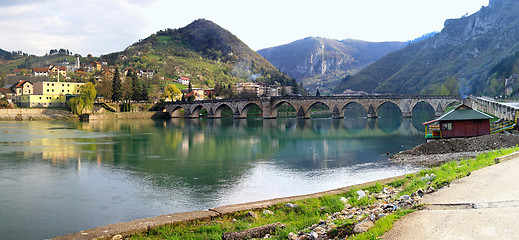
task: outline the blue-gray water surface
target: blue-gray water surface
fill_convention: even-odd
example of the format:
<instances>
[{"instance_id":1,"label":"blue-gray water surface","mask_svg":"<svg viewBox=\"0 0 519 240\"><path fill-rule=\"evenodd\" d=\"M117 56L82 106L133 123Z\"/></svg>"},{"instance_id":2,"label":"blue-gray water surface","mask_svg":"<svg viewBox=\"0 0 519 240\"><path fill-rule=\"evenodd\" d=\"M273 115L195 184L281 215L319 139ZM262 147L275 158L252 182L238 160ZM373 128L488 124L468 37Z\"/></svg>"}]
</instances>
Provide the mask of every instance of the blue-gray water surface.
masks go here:
<instances>
[{"instance_id":1,"label":"blue-gray water surface","mask_svg":"<svg viewBox=\"0 0 519 240\"><path fill-rule=\"evenodd\" d=\"M287 118L273 120L251 119L197 119L93 121L86 123L60 121L0 122L0 239L46 239L108 224L171 213L207 209L218 206L288 196L313 193L413 172L416 168L388 163L386 153L393 154L425 142L421 127L422 119L381 118L377 119L312 119L302 120Z\"/></svg>"}]
</instances>

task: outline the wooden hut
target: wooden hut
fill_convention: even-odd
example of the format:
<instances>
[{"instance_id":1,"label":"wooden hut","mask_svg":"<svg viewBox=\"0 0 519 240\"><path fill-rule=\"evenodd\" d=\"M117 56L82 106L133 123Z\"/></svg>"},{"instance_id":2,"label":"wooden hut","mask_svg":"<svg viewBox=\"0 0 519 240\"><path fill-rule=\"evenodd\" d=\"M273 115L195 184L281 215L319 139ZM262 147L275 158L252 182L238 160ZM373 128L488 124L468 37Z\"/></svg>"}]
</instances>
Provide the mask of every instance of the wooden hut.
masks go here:
<instances>
[{"instance_id":1,"label":"wooden hut","mask_svg":"<svg viewBox=\"0 0 519 240\"><path fill-rule=\"evenodd\" d=\"M454 109L447 113L437 119L424 123L426 127L426 138L429 139L448 138L471 137L491 134L490 133L490 122L491 116L473 109L467 105L461 104Z\"/></svg>"}]
</instances>

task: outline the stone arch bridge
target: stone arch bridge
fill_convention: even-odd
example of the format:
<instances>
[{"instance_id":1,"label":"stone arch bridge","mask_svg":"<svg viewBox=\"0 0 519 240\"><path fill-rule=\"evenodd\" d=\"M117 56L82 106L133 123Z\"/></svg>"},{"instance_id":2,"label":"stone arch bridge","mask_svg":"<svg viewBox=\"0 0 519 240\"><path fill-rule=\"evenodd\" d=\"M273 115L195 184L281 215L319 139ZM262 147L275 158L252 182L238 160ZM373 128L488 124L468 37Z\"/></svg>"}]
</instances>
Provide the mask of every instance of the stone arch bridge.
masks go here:
<instances>
[{"instance_id":1,"label":"stone arch bridge","mask_svg":"<svg viewBox=\"0 0 519 240\"><path fill-rule=\"evenodd\" d=\"M423 102L428 103L435 111L435 116L441 116L447 106L455 102L461 102L460 96L413 96L391 95L368 95L364 96L301 96L279 97L264 97L241 99L233 99L174 102L160 103L159 109L167 111L172 118L181 117L180 110L184 109L184 118L198 118L202 109L205 108L208 113L208 118L221 118L223 109L230 108L233 112L233 118L246 118L249 108L254 105L258 106L263 112L263 118L268 119L277 118L278 107L285 103L289 104L296 109L298 118L310 118L312 107L317 104L323 104L329 108L332 113L332 118L343 118L345 110L350 104L357 103L361 105L367 113L367 117L375 119L378 115L378 111L381 106L388 103L396 105L402 113L402 117L407 118L412 117L412 110L418 103Z\"/></svg>"}]
</instances>

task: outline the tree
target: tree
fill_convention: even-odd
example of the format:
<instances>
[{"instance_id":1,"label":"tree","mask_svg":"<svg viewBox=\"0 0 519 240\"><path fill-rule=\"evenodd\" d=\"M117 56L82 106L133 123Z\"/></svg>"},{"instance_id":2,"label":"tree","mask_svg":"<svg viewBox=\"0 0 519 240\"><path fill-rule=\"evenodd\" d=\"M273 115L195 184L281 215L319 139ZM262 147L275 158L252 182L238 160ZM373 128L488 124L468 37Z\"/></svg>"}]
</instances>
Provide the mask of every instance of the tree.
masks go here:
<instances>
[{"instance_id":1,"label":"tree","mask_svg":"<svg viewBox=\"0 0 519 240\"><path fill-rule=\"evenodd\" d=\"M192 85L190 81L188 87L188 92L191 93L192 91Z\"/></svg>"},{"instance_id":2,"label":"tree","mask_svg":"<svg viewBox=\"0 0 519 240\"><path fill-rule=\"evenodd\" d=\"M316 96L320 97L318 96L320 96L320 92L318 87L316 91Z\"/></svg>"},{"instance_id":3,"label":"tree","mask_svg":"<svg viewBox=\"0 0 519 240\"><path fill-rule=\"evenodd\" d=\"M115 102L121 101L123 96L122 96L123 94L121 80L119 76L119 71L117 67L116 68L113 76L112 85L112 95L111 100Z\"/></svg>"},{"instance_id":4,"label":"tree","mask_svg":"<svg viewBox=\"0 0 519 240\"><path fill-rule=\"evenodd\" d=\"M78 115L82 115L85 109L92 110L93 108L94 101L97 95L97 92L95 87L94 84L89 82L80 87L79 91L79 95L68 100L66 104L67 108L73 113Z\"/></svg>"},{"instance_id":5,"label":"tree","mask_svg":"<svg viewBox=\"0 0 519 240\"><path fill-rule=\"evenodd\" d=\"M178 87L173 84L171 84L167 86L162 95L161 98L166 99L171 99L171 101L176 101L181 99L183 95L181 91L178 88Z\"/></svg>"},{"instance_id":6,"label":"tree","mask_svg":"<svg viewBox=\"0 0 519 240\"><path fill-rule=\"evenodd\" d=\"M80 87L80 91L79 98L81 98L82 99L84 104L84 108L92 110L94 102L97 96L97 92L95 86L90 82L89 82Z\"/></svg>"}]
</instances>

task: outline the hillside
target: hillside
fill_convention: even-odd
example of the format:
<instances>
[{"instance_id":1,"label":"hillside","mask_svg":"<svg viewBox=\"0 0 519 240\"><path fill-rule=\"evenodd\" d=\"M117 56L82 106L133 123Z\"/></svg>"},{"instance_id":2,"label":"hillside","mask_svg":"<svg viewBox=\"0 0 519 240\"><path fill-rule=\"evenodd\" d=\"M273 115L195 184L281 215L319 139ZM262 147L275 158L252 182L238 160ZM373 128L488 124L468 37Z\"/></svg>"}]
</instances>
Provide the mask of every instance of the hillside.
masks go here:
<instances>
[{"instance_id":1,"label":"hillside","mask_svg":"<svg viewBox=\"0 0 519 240\"><path fill-rule=\"evenodd\" d=\"M0 58L5 58L10 55L10 53L2 49L0 49Z\"/></svg>"},{"instance_id":2,"label":"hillside","mask_svg":"<svg viewBox=\"0 0 519 240\"><path fill-rule=\"evenodd\" d=\"M264 57L271 63L290 76L294 78L299 82L303 82L304 86L311 92L315 92L317 86L323 94L330 91L332 87L336 86L343 77L355 73L389 53L397 50L407 45L407 43L397 42L388 42L376 43L350 39L341 41L331 39L310 37L304 39L298 40L288 44L276 47L259 50L258 53Z\"/></svg>"},{"instance_id":3,"label":"hillside","mask_svg":"<svg viewBox=\"0 0 519 240\"><path fill-rule=\"evenodd\" d=\"M356 74L346 78L334 89L333 93L341 93L346 89L361 90L370 92L412 94L429 93L438 93L442 84L452 78L459 79L458 88L462 94L479 93L484 93L487 89L492 68L503 59L519 50L519 17L516 13L519 9L519 1L513 0L491 0L489 6L472 15L456 19L447 20L442 31L433 37L410 45L398 51L389 54Z\"/></svg>"},{"instance_id":4,"label":"hillside","mask_svg":"<svg viewBox=\"0 0 519 240\"><path fill-rule=\"evenodd\" d=\"M241 81L250 81L254 80L270 84L291 85L296 85L295 80L282 73L261 56L252 50L234 35L211 21L200 19L183 28L177 29L166 29L136 43L121 52L101 56L102 59L108 60L109 64L116 64L123 67L131 67L137 69L152 69L162 77L174 79L180 76L189 77L196 86L203 87L214 87L216 83L228 84Z\"/></svg>"}]
</instances>

